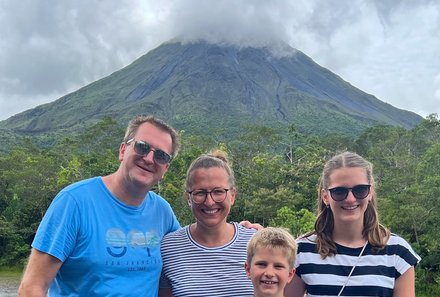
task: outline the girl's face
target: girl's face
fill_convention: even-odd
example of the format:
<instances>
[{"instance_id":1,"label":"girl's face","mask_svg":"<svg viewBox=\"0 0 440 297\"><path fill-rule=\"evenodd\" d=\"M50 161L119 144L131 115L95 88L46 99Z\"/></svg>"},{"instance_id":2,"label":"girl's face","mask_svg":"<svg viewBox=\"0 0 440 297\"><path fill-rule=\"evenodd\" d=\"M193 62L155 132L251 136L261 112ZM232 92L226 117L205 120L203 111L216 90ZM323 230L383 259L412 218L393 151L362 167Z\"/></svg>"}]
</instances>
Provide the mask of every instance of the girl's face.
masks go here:
<instances>
[{"instance_id":1,"label":"girl's face","mask_svg":"<svg viewBox=\"0 0 440 297\"><path fill-rule=\"evenodd\" d=\"M373 191L372 187L368 190L362 189L362 187L358 187L354 190L355 194L354 196L352 188L361 185L368 185L370 184L367 178L367 174L365 169L360 167L345 168L347 167L334 170L329 177L328 189L321 190L321 198L326 205L329 205L334 215L335 225L341 224L352 223L363 224L363 218L369 202L372 198L371 192ZM337 187L344 187L349 189L347 197L343 200L337 201L332 198L330 189L333 189ZM364 196L366 198L359 199Z\"/></svg>"},{"instance_id":2,"label":"girl's face","mask_svg":"<svg viewBox=\"0 0 440 297\"><path fill-rule=\"evenodd\" d=\"M192 179L192 185L190 191L195 195L196 193L199 197L200 192L208 192L203 202L195 203L196 197L192 198L188 194L188 201L197 224L209 228L220 226L226 224L226 220L235 201L236 192L229 183L229 177L225 169L217 167L213 167L211 168L200 168L193 171L191 179ZM220 197L225 190L224 196ZM213 197L219 202L214 201ZM223 201L219 198L224 198Z\"/></svg>"}]
</instances>

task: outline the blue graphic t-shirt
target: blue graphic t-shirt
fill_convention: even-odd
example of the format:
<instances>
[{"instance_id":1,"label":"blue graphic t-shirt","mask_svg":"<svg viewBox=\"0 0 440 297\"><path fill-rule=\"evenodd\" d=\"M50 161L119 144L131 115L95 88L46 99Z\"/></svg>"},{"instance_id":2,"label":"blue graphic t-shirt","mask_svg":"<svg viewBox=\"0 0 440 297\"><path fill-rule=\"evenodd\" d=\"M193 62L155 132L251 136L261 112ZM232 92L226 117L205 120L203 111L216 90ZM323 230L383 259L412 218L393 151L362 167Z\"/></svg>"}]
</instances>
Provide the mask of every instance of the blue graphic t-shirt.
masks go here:
<instances>
[{"instance_id":1,"label":"blue graphic t-shirt","mask_svg":"<svg viewBox=\"0 0 440 297\"><path fill-rule=\"evenodd\" d=\"M162 262L160 252L160 242L164 235L179 228L179 224L170 206L164 199L153 192L149 192L142 204L136 207L130 206L121 202L108 191L100 177L96 177L67 186L57 195L48 209L39 227L32 246L39 251L47 253L64 262L49 289L49 296L157 296L159 279L162 267Z\"/></svg>"}]
</instances>

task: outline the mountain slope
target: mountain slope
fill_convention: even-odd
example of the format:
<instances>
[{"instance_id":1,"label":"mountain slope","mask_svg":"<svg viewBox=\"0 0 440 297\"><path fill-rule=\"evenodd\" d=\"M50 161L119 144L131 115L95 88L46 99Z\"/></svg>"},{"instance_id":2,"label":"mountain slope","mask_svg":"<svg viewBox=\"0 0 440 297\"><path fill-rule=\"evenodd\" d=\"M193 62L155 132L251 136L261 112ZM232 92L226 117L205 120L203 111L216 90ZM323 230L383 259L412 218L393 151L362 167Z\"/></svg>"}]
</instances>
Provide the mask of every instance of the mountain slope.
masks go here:
<instances>
[{"instance_id":1,"label":"mountain slope","mask_svg":"<svg viewBox=\"0 0 440 297\"><path fill-rule=\"evenodd\" d=\"M279 58L271 54L269 50L258 48L242 48L214 45L203 42L188 44L171 42L163 44L135 61L130 65L106 77L48 104L43 105L16 115L0 123L0 128L5 128L21 134L30 135L52 132L59 130L74 131L96 122L104 116L110 116L125 124L135 114L153 114L168 121L177 127L195 133L205 133L213 128L221 128L232 134L245 124L263 124L281 128L293 123L304 131L310 133L334 132L356 134L373 124L387 124L410 128L421 121L421 117L413 113L395 108L352 86L299 51L290 48L291 56Z\"/></svg>"}]
</instances>

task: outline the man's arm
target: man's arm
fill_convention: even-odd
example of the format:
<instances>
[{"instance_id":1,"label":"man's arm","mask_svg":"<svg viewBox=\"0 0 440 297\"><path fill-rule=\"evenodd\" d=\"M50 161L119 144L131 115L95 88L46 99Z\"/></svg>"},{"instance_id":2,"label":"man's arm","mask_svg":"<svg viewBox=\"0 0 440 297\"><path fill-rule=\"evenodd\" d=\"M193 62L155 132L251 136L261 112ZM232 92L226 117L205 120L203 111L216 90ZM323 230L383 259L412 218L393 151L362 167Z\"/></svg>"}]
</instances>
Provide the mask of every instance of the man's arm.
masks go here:
<instances>
[{"instance_id":1,"label":"man's arm","mask_svg":"<svg viewBox=\"0 0 440 297\"><path fill-rule=\"evenodd\" d=\"M39 251L33 248L19 288L19 296L24 297L42 297L46 296L50 284L53 279L63 263L58 259L50 255Z\"/></svg>"}]
</instances>

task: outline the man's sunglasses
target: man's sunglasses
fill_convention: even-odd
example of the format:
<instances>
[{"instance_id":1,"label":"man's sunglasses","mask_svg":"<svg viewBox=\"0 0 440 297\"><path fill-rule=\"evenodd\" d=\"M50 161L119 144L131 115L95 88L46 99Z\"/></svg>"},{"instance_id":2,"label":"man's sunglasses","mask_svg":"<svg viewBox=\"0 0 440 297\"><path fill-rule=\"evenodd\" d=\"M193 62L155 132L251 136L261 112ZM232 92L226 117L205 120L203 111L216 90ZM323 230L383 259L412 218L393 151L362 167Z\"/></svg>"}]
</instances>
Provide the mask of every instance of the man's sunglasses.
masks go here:
<instances>
[{"instance_id":1,"label":"man's sunglasses","mask_svg":"<svg viewBox=\"0 0 440 297\"><path fill-rule=\"evenodd\" d=\"M349 192L351 191L353 195L356 199L362 199L366 198L369 194L371 185L357 185L351 188L343 187L337 187L329 189L328 190L333 200L338 201L342 201L347 198Z\"/></svg>"},{"instance_id":2,"label":"man's sunglasses","mask_svg":"<svg viewBox=\"0 0 440 297\"><path fill-rule=\"evenodd\" d=\"M134 151L138 154L144 156L148 155L149 151L153 151L153 158L156 163L164 165L167 164L171 161L172 157L172 156L162 150L158 149L153 149L150 144L144 141L135 140L134 137L126 142L127 145L133 142L134 142Z\"/></svg>"}]
</instances>

